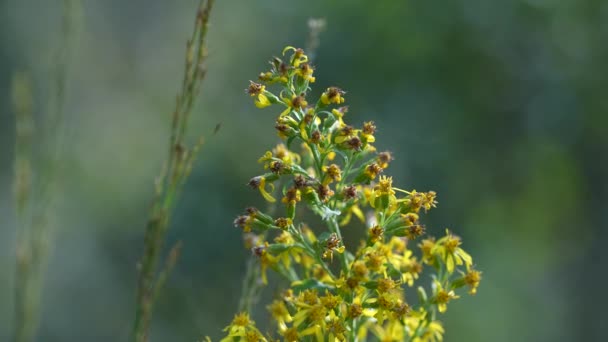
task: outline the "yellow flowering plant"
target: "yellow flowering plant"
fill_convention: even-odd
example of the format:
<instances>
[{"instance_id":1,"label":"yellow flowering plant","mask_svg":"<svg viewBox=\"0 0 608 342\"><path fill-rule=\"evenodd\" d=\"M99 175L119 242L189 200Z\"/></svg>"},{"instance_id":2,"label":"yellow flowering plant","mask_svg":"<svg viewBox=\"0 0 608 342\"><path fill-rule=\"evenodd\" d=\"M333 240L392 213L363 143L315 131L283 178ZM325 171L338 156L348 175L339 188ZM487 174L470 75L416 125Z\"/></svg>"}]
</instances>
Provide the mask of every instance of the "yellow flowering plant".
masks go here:
<instances>
[{"instance_id":1,"label":"yellow flowering plant","mask_svg":"<svg viewBox=\"0 0 608 342\"><path fill-rule=\"evenodd\" d=\"M285 212L275 218L255 208L249 208L233 222L246 234L248 246L258 258L262 282L267 283L266 271L271 270L288 280L290 285L268 308L276 329L276 335L263 335L246 312L239 313L225 331L227 335L222 341L269 341L278 339L286 341L362 341L377 339L383 341L442 341L444 329L437 315L446 311L449 302L460 297L455 292L468 285L470 294L476 293L482 273L474 269L472 257L461 248L461 239L446 228L446 236L436 238L428 235L419 217L437 206L436 193L404 190L393 186L393 178L383 174L393 159L390 152L377 152L374 147L376 126L370 121L357 128L346 124L345 91L337 87L327 88L316 101L307 98L315 79L308 57L302 49L285 47L282 58L271 59L271 70L259 74L259 82L251 82L247 90L258 108L279 107L275 128L283 142L259 158L265 172L248 181L251 187L260 191L265 201L274 202L278 196ZM357 246L345 246L342 228L349 224L353 215L367 224L366 238ZM301 219L299 207L306 207L322 218L325 227L310 228ZM426 267L432 279L427 284L422 283L420 275Z\"/></svg>"}]
</instances>

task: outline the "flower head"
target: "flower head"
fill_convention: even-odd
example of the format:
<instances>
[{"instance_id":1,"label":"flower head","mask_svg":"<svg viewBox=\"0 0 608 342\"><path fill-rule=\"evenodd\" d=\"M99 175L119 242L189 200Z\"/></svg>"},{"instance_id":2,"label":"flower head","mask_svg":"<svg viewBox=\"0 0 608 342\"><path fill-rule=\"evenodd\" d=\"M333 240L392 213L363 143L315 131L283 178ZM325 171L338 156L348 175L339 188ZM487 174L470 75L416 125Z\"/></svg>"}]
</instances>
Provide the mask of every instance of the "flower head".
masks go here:
<instances>
[{"instance_id":1,"label":"flower head","mask_svg":"<svg viewBox=\"0 0 608 342\"><path fill-rule=\"evenodd\" d=\"M345 101L343 97L345 93L344 91L339 88L335 87L330 87L322 94L321 98L321 102L326 105L328 105L331 103L337 104L341 104Z\"/></svg>"},{"instance_id":2,"label":"flower head","mask_svg":"<svg viewBox=\"0 0 608 342\"><path fill-rule=\"evenodd\" d=\"M482 273L472 268L472 257L461 248L462 240L447 230L445 236L436 239L427 232L420 216L438 205L435 191L422 192L402 190L393 185L393 177L383 174L393 159L391 152L377 152L373 145L380 136L374 121L367 121L358 129L344 122L348 107L343 106L345 91L336 87L328 87L316 102L309 106L311 86L315 81L314 70L305 51L294 46L283 49L283 56L271 59L271 69L260 74L260 83L250 82L247 92L259 108L277 104L282 110L275 122L276 132L284 142L269 150L259 160L265 173L250 180L249 185L258 190L267 201L274 202L272 194L276 184L281 191L284 205L275 209L282 212L274 217L252 208L236 218L234 224L242 229L261 270L261 282L266 285L268 268L289 281L288 289L268 307L279 334L284 341L318 340L325 341L366 340L374 335L380 341L406 341L424 342L443 341L443 325L435 319L435 312L446 312L448 303L460 297L456 293L466 286L471 294L476 293ZM228 336L221 342L252 341L266 341L246 314L239 314L226 329ZM344 240L353 248L351 230L347 227L352 216L356 216L368 227L366 236L355 249L347 249ZM322 218L314 230L307 226L301 213L306 208ZM424 264L433 281L429 290L420 279ZM419 301L406 301L405 290L410 291L407 287L415 287L419 296ZM412 248L415 239L419 248Z\"/></svg>"}]
</instances>

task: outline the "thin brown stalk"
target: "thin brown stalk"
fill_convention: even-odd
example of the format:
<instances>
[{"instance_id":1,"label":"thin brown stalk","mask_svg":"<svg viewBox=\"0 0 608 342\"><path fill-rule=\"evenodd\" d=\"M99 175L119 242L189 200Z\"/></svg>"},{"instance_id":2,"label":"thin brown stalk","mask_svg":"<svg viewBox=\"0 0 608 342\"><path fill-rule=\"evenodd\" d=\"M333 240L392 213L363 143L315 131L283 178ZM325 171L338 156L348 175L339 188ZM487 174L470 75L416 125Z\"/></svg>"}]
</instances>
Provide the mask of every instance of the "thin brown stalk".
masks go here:
<instances>
[{"instance_id":1,"label":"thin brown stalk","mask_svg":"<svg viewBox=\"0 0 608 342\"><path fill-rule=\"evenodd\" d=\"M150 217L147 224L144 237L144 251L139 267L136 301L136 310L133 331L133 339L137 342L146 342L148 338L154 303L177 259L178 254L176 249L171 252L163 270L158 270L167 229L169 228L170 218L181 192L182 186L189 175L196 156L202 144L202 140L193 146L189 147L184 142L189 120L194 103L200 92L200 87L206 72L204 64L206 60L206 38L210 14L214 0L201 0L198 7L193 33L187 43L184 74L181 89L176 98L176 105L172 115L171 130L169 144L168 160L156 181L156 193L152 203Z\"/></svg>"}]
</instances>

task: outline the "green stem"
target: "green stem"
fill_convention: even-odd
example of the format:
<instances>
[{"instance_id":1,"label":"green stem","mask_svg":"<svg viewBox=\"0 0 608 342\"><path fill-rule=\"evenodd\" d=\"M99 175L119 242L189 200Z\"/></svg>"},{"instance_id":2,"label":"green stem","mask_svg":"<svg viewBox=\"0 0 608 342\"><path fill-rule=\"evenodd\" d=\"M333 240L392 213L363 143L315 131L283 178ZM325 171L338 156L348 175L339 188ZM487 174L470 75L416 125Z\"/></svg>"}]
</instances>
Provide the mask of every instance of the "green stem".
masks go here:
<instances>
[{"instance_id":1,"label":"green stem","mask_svg":"<svg viewBox=\"0 0 608 342\"><path fill-rule=\"evenodd\" d=\"M332 279L336 279L336 277L331 270L327 265L322 258L314 249L304 237L300 230L296 230L294 226L294 229L291 229L290 232L297 242L299 242L306 253L311 257L316 260L323 269L329 274Z\"/></svg>"},{"instance_id":2,"label":"green stem","mask_svg":"<svg viewBox=\"0 0 608 342\"><path fill-rule=\"evenodd\" d=\"M332 217L332 218L328 220L328 227L331 232L336 234L339 239L344 243L342 237L340 229L335 217ZM343 253L338 253L338 257L340 260L342 271L344 275L344 276L348 276L348 270L349 272L348 263L346 259L346 254L349 253L346 249Z\"/></svg>"}]
</instances>

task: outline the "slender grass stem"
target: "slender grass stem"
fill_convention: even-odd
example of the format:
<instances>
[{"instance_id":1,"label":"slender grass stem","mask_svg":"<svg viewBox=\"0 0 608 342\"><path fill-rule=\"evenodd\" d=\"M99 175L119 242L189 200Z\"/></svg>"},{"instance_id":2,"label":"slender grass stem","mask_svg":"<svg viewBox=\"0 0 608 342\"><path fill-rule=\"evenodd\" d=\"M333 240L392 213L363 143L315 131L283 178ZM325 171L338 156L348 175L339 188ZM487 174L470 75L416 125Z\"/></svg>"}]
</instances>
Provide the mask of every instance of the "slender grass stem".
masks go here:
<instances>
[{"instance_id":1,"label":"slender grass stem","mask_svg":"<svg viewBox=\"0 0 608 342\"><path fill-rule=\"evenodd\" d=\"M183 184L190 173L195 158L202 144L202 140L191 148L186 147L184 141L189 119L195 100L199 94L200 86L206 73L204 66L206 59L206 37L210 14L214 0L200 0L196 16L194 29L190 39L187 43L185 67L181 90L176 99L176 106L172 116L171 129L169 141L168 162L158 178L156 184L156 193L151 207L151 211L144 235L144 252L140 263L137 287L135 317L133 327L133 340L137 342L144 342L148 340L153 309L153 305L177 260L177 249L172 250L163 269L158 271L163 247L173 211L179 198Z\"/></svg>"}]
</instances>

